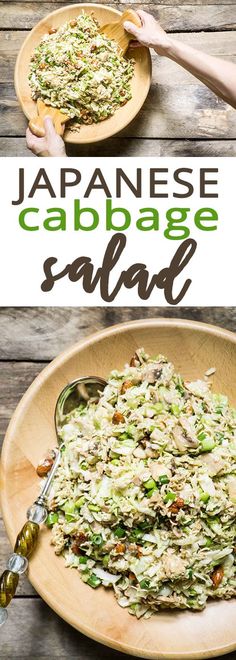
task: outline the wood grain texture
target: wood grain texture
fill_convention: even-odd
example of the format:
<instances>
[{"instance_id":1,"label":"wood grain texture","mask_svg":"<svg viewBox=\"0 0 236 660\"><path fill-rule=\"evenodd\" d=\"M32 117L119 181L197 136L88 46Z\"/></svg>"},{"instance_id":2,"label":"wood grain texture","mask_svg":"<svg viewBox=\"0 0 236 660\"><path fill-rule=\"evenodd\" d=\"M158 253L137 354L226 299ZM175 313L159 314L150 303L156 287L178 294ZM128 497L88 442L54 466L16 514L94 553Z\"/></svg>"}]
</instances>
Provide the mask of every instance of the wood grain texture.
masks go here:
<instances>
[{"instance_id":1,"label":"wood grain texture","mask_svg":"<svg viewBox=\"0 0 236 660\"><path fill-rule=\"evenodd\" d=\"M154 57L154 78L151 92L138 118L119 136L118 141L109 140L94 147L88 147L87 155L156 155L214 155L235 155L236 117L235 111L216 99L214 95L178 66L164 59L160 60ZM0 5L0 70L0 155L30 155L26 148L24 137L27 123L17 103L13 85L13 73L17 54L28 30L47 13L61 7L65 0L26 0L22 2L11 0L1 0ZM135 8L142 6L159 18L164 28L171 32L180 32L180 38L202 49L235 62L236 25L235 0L181 0L161 0L157 2L146 0L144 4L130 0L129 5ZM126 5L126 0L113 0L113 6L122 10ZM68 149L68 155L77 155L78 150L71 145ZM70 4L76 4L79 0L70 0ZM101 4L106 4L106 0L101 0ZM157 143L158 139L166 141Z\"/></svg>"},{"instance_id":2,"label":"wood grain texture","mask_svg":"<svg viewBox=\"0 0 236 660\"><path fill-rule=\"evenodd\" d=\"M1 631L1 659L8 660L36 660L46 658L52 660L131 660L131 656L125 655L107 648L90 640L72 628L61 619L44 603L39 599L26 599L23 603L21 599L16 599L11 605L11 610L7 624Z\"/></svg>"},{"instance_id":3,"label":"wood grain texture","mask_svg":"<svg viewBox=\"0 0 236 660\"><path fill-rule=\"evenodd\" d=\"M153 80L147 100L138 116L120 135L127 138L202 139L235 139L236 131L236 114L234 110L221 101L211 92L188 73L174 63L164 58L159 58L154 53L153 58ZM1 103L0 108L0 136L24 136L26 127L26 120L17 102L12 81L12 66L16 54L16 50L25 37L25 33L18 33L18 46L16 40L12 41L14 56L9 56L10 47L9 43L7 59L10 61L9 74L6 64L2 67L8 80L3 81L0 86ZM182 39L203 50L236 62L236 32L229 32L226 39L223 33L209 33L177 35L177 38ZM4 51L1 57L4 61ZM7 39L7 31L4 38Z\"/></svg>"},{"instance_id":4,"label":"wood grain texture","mask_svg":"<svg viewBox=\"0 0 236 660\"><path fill-rule=\"evenodd\" d=\"M0 402L0 446L8 424L16 406L27 388L45 365L39 362L30 364L22 362L2 363L1 366Z\"/></svg>"},{"instance_id":5,"label":"wood grain texture","mask_svg":"<svg viewBox=\"0 0 236 660\"><path fill-rule=\"evenodd\" d=\"M0 397L0 406L1 433L4 433L12 412L26 388L44 365L40 360L51 359L56 354L78 339L100 328L120 321L148 316L161 316L191 318L217 324L232 330L236 331L236 308L127 308L121 309L111 308L78 309L72 308L8 308L0 310L0 326L1 346L0 361L11 360L7 362L1 362ZM46 657L51 660L103 660L130 660L127 656L97 644L80 634L65 623L38 598L31 597L35 592L26 578L21 580L18 597L13 601L7 626L1 630L1 657L5 660L33 660L42 660ZM3 568L10 548L2 521L0 521L0 567ZM235 653L225 656L225 660L235 660ZM38 360L38 364L33 364L25 360Z\"/></svg>"},{"instance_id":6,"label":"wood grain texture","mask_svg":"<svg viewBox=\"0 0 236 660\"><path fill-rule=\"evenodd\" d=\"M210 326L184 321L159 319L115 326L83 340L55 360L41 373L22 400L12 420L5 439L1 468L2 489L1 498L5 523L12 543L25 519L25 510L38 494L39 485L35 473L36 466L49 447L55 446L55 431L52 423L55 404L58 394L66 383L87 372L92 372L105 378L111 368L121 368L138 346L144 346L150 354L155 353L157 344L161 353L168 355L185 379L194 379L205 372L209 365L215 365L214 389L225 392L234 406L236 399L234 377L236 366L236 335ZM213 602L201 613L182 612L175 616L167 612L159 613L157 617L141 622L130 616L126 610L117 611L117 604L112 593L101 589L94 595L82 581L76 580L75 573L66 569L62 560L56 556L50 543L51 533L44 528L41 532L39 545L29 564L30 580L36 589L56 612L77 629L97 640L120 651L125 651L137 656L156 659L162 655L166 658L199 658L205 655L215 657L219 650L226 652L235 649L235 604L233 600ZM227 630L223 623L227 617Z\"/></svg>"},{"instance_id":7,"label":"wood grain texture","mask_svg":"<svg viewBox=\"0 0 236 660\"><path fill-rule=\"evenodd\" d=\"M88 639L64 622L44 603L40 600L36 599L29 599L22 604L22 600L16 599L11 606L11 613L7 625L1 631L1 648L5 649L1 657L5 660L37 660L45 658L49 660L133 660L133 656L126 655L100 645ZM224 655L224 660L235 660L235 653Z\"/></svg>"},{"instance_id":8,"label":"wood grain texture","mask_svg":"<svg viewBox=\"0 0 236 660\"><path fill-rule=\"evenodd\" d=\"M76 342L92 333L115 324L132 320L161 317L170 318L182 318L195 320L220 326L236 332L236 307L230 307L225 308L219 307L121 307L105 307L80 308L68 307L40 307L0 308L0 356L1 368L0 391L1 408L0 421L3 414L7 424L16 404L31 381L43 366L43 361L50 361L58 354ZM4 422L0 428L0 431L4 430ZM32 361L39 362L35 366Z\"/></svg>"},{"instance_id":9,"label":"wood grain texture","mask_svg":"<svg viewBox=\"0 0 236 660\"><path fill-rule=\"evenodd\" d=\"M207 6L211 5L218 6L235 6L235 0L195 0L195 2L192 0L178 0L178 2L175 0L158 0L158 6L166 5L173 6L179 5L183 6L189 6L193 8L196 6L201 7L202 5ZM65 0L50 0L51 5L59 4L59 3L63 4ZM15 3L16 0L1 0L2 4L10 5L11 3ZM127 5L127 0L113 0L113 4L118 3ZM48 0L34 0L35 2L48 4ZM74 4L83 0L69 0L68 4ZM137 0L130 0L128 4L132 6L137 3ZM24 4L32 4L32 0L24 0ZM146 4L152 4L154 0L146 0ZM101 0L104 2L107 0Z\"/></svg>"},{"instance_id":10,"label":"wood grain texture","mask_svg":"<svg viewBox=\"0 0 236 660\"><path fill-rule=\"evenodd\" d=\"M161 23L166 30L172 32L194 31L195 32L203 30L210 31L227 30L232 30L236 28L236 17L231 5L223 4L218 4L200 5L197 12L194 5L184 5L177 3L171 6L169 2L162 3L148 2L143 3L137 2L131 3L134 9L141 7L153 14ZM17 29L31 29L39 21L51 12L61 7L63 3L59 1L51 2L33 2L27 3L10 1L7 5L7 12L5 2L0 2L0 27L6 29L16 29L16 15L17 17ZM125 3L114 1L108 4L123 11ZM77 0L70 2L67 4L79 4ZM101 4L107 4L105 0L101 0Z\"/></svg>"},{"instance_id":11,"label":"wood grain texture","mask_svg":"<svg viewBox=\"0 0 236 660\"><path fill-rule=\"evenodd\" d=\"M80 145L79 150L76 145L67 145L67 156L91 156L103 157L112 156L154 156L158 157L163 156L170 156L213 157L236 156L236 140L213 140L209 141L203 140L169 140L126 138L118 137L96 145ZM17 156L32 157L32 153L27 148L25 137L0 137L0 156Z\"/></svg>"}]
</instances>

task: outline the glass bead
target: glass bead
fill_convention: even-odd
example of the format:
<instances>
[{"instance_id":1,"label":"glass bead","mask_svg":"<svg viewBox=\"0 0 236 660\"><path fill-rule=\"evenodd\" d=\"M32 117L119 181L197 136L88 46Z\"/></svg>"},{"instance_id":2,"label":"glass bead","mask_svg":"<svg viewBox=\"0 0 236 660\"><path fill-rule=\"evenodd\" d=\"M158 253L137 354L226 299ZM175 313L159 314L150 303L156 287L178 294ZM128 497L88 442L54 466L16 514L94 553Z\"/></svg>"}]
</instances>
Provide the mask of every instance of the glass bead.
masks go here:
<instances>
[{"instance_id":1,"label":"glass bead","mask_svg":"<svg viewBox=\"0 0 236 660\"><path fill-rule=\"evenodd\" d=\"M28 558L35 548L37 543L40 528L37 523L31 521L27 521L18 535L15 543L14 552Z\"/></svg>"},{"instance_id":2,"label":"glass bead","mask_svg":"<svg viewBox=\"0 0 236 660\"><path fill-rule=\"evenodd\" d=\"M8 570L5 570L0 578L0 607L4 608L8 606L14 596L15 595L19 580L19 576L18 574Z\"/></svg>"},{"instance_id":3,"label":"glass bead","mask_svg":"<svg viewBox=\"0 0 236 660\"><path fill-rule=\"evenodd\" d=\"M7 569L11 571L20 575L24 573L27 570L28 566L28 562L27 558L20 555L21 554L13 553L9 558L7 565Z\"/></svg>"},{"instance_id":4,"label":"glass bead","mask_svg":"<svg viewBox=\"0 0 236 660\"><path fill-rule=\"evenodd\" d=\"M0 628L5 623L8 617L8 613L6 609L7 608L0 607Z\"/></svg>"},{"instance_id":5,"label":"glass bead","mask_svg":"<svg viewBox=\"0 0 236 660\"><path fill-rule=\"evenodd\" d=\"M36 504L34 504L28 509L27 513L27 517L29 521L39 524L44 523L47 517L47 510L44 506Z\"/></svg>"}]
</instances>

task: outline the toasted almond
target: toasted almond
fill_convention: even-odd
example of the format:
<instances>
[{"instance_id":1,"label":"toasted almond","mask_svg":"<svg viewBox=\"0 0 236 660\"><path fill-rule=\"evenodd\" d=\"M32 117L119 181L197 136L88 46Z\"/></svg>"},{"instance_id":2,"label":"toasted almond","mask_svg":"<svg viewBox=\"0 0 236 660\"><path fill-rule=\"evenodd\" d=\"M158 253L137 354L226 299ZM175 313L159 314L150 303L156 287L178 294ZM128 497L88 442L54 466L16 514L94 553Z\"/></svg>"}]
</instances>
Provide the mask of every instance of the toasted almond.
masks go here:
<instances>
[{"instance_id":1,"label":"toasted almond","mask_svg":"<svg viewBox=\"0 0 236 660\"><path fill-rule=\"evenodd\" d=\"M224 569L222 565L221 565L217 567L216 568L211 575L211 581L212 579L214 589L218 588L218 587L222 581L224 574Z\"/></svg>"},{"instance_id":2,"label":"toasted almond","mask_svg":"<svg viewBox=\"0 0 236 660\"><path fill-rule=\"evenodd\" d=\"M113 415L112 419L112 423L115 424L123 423L125 422L125 418L123 414L118 411L116 411Z\"/></svg>"},{"instance_id":3,"label":"toasted almond","mask_svg":"<svg viewBox=\"0 0 236 660\"><path fill-rule=\"evenodd\" d=\"M124 381L121 387L121 394L124 394L129 388L133 387L133 382L128 380L126 381Z\"/></svg>"}]
</instances>

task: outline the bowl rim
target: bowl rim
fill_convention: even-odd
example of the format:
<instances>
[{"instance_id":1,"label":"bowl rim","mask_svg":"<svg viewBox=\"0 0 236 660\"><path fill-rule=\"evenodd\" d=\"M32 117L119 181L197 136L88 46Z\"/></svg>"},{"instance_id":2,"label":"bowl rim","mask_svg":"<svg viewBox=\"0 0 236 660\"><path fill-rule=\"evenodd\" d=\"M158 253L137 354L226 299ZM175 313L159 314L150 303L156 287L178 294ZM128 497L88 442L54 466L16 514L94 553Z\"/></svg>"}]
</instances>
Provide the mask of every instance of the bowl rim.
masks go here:
<instances>
[{"instance_id":1,"label":"bowl rim","mask_svg":"<svg viewBox=\"0 0 236 660\"><path fill-rule=\"evenodd\" d=\"M22 53L27 45L30 41L33 34L37 32L40 27L46 20L51 19L51 17L63 14L65 10L71 10L77 8L81 11L84 8L88 8L92 10L96 8L104 9L110 9L119 16L121 16L123 12L115 7L105 4L91 2L82 2L80 3L64 5L63 6L47 14L39 21L33 27L23 42L18 53L15 64L14 75L14 85L17 98L22 111L28 120L31 118L31 114L26 110L22 101L22 93L20 90L20 65ZM148 59L148 72L144 98L140 104L139 96L136 104L137 112L125 122L122 127L115 130L108 131L107 135L101 138L88 138L80 140L73 139L73 132L69 130L69 135L66 135L67 131L65 129L64 141L65 139L66 144L92 144L98 142L102 142L116 135L122 131L133 121L140 111L149 93L152 79L152 62L150 50L144 46L140 46L140 48L146 51L146 55ZM79 135L79 133L74 132L74 136Z\"/></svg>"},{"instance_id":2,"label":"bowl rim","mask_svg":"<svg viewBox=\"0 0 236 660\"><path fill-rule=\"evenodd\" d=\"M70 346L57 355L35 378L20 400L12 416L5 435L2 448L0 468L0 479L1 483L0 496L0 503L5 529L12 545L15 540L15 534L11 527L10 510L4 488L3 469L7 462L8 448L12 432L23 414L25 407L29 404L38 388L66 359L70 359L79 351L92 345L94 340L98 341L104 337L111 337L133 327L141 328L150 327L171 327L192 329L194 331L203 331L210 335L225 339L236 345L236 333L219 326L198 321L164 317L141 319L119 323L102 329L83 338ZM236 641L225 645L214 647L206 651L202 650L198 652L169 652L162 653L156 652L146 652L145 648L140 649L138 657L155 660L159 659L166 660L196 660L224 655L236 650ZM75 625L69 621L70 625L88 637L108 647L137 657L137 650L126 644L124 649L120 642L115 642L110 636L97 633L83 624ZM62 608L58 602L53 601L53 606L45 597L45 593L41 594L40 579L35 575L32 583L38 593L43 599L62 619L66 621Z\"/></svg>"}]
</instances>

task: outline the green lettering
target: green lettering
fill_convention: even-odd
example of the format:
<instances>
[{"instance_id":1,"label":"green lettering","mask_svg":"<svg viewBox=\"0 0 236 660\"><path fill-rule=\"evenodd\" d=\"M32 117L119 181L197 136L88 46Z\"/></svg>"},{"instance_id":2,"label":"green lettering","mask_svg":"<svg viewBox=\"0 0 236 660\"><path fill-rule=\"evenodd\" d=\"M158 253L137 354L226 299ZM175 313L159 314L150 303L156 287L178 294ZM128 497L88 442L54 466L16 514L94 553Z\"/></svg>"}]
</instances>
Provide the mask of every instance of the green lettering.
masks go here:
<instances>
[{"instance_id":1,"label":"green lettering","mask_svg":"<svg viewBox=\"0 0 236 660\"><path fill-rule=\"evenodd\" d=\"M55 231L60 230L65 231L66 229L66 214L63 208L51 208L47 209L47 213L50 213L57 212L58 214L59 215L46 218L43 224L44 228L49 231ZM55 225L53 224L56 223Z\"/></svg>"},{"instance_id":2,"label":"green lettering","mask_svg":"<svg viewBox=\"0 0 236 660\"><path fill-rule=\"evenodd\" d=\"M97 228L97 227L99 223L99 216L98 212L94 209L89 207L81 208L80 207L80 201L79 199L74 201L74 229L76 230L91 231ZM82 224L81 219L81 215L84 213L91 214L92 218L92 224L88 225Z\"/></svg>"},{"instance_id":3,"label":"green lettering","mask_svg":"<svg viewBox=\"0 0 236 660\"><path fill-rule=\"evenodd\" d=\"M180 240L188 238L190 234L190 231L188 227L180 225L182 223L186 220L190 208L172 208L167 210L166 217L168 221L166 230L164 232L164 236L169 239L174 240ZM173 217L177 214L181 217Z\"/></svg>"},{"instance_id":4,"label":"green lettering","mask_svg":"<svg viewBox=\"0 0 236 660\"><path fill-rule=\"evenodd\" d=\"M19 215L19 224L22 229L29 231L34 231L39 230L39 226L38 225L34 226L27 225L25 221L26 215L29 213L38 213L40 209L32 207L31 208L27 208L22 210Z\"/></svg>"},{"instance_id":5,"label":"green lettering","mask_svg":"<svg viewBox=\"0 0 236 660\"><path fill-rule=\"evenodd\" d=\"M136 225L137 229L141 230L142 231L159 230L159 214L157 209L153 208L143 208L138 210L141 213L145 213L147 212L151 214L138 218ZM147 226L143 223L148 223Z\"/></svg>"},{"instance_id":6,"label":"green lettering","mask_svg":"<svg viewBox=\"0 0 236 660\"><path fill-rule=\"evenodd\" d=\"M197 211L194 217L194 221L197 228L204 231L213 231L217 229L217 225L213 225L209 226L209 224L205 225L204 223L217 222L218 220L218 214L215 209L209 208L202 208ZM203 214L208 214L206 215Z\"/></svg>"},{"instance_id":7,"label":"green lettering","mask_svg":"<svg viewBox=\"0 0 236 660\"><path fill-rule=\"evenodd\" d=\"M108 230L123 231L129 228L131 221L131 216L128 210L122 207L112 208L112 200L107 198L106 203L106 230ZM124 219L123 224L119 225L120 226L115 225L112 219L115 213L119 213L123 215Z\"/></svg>"}]
</instances>

